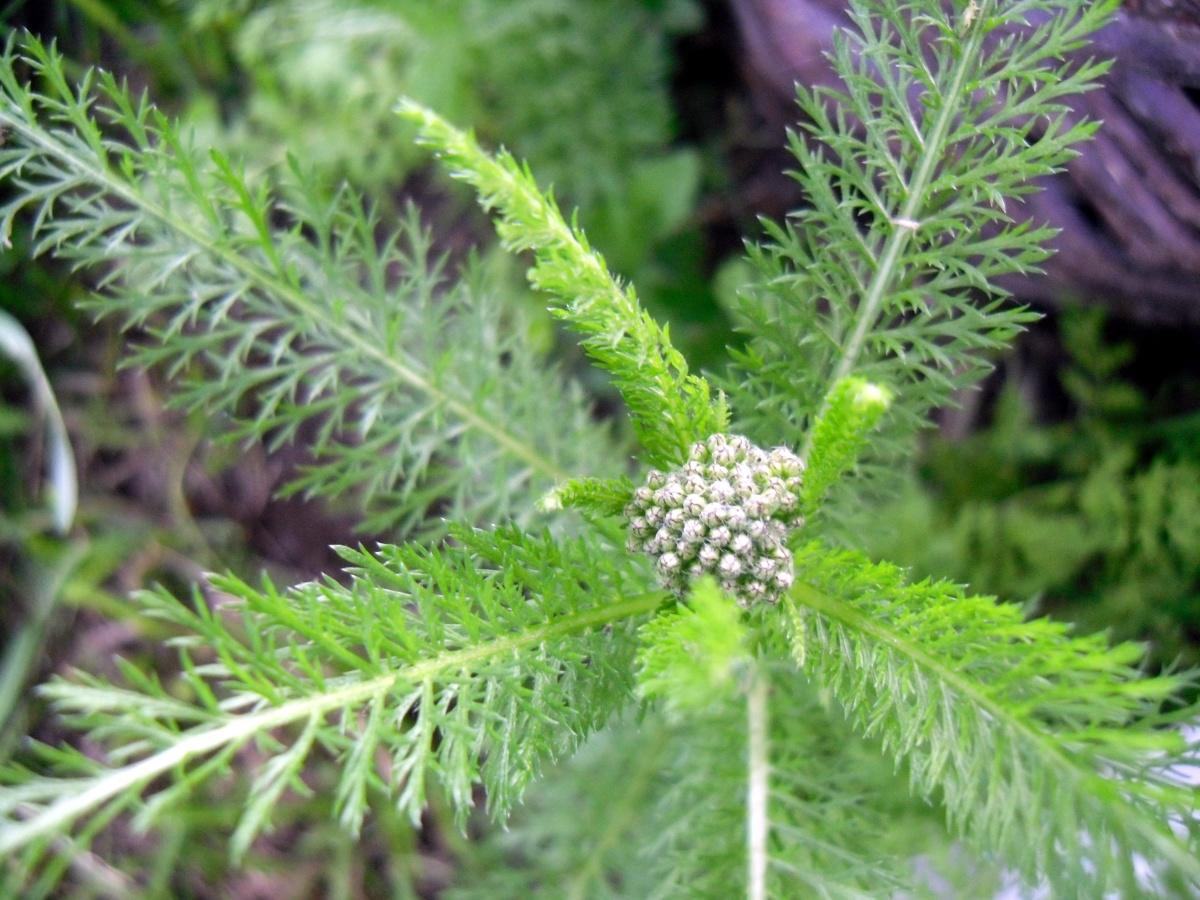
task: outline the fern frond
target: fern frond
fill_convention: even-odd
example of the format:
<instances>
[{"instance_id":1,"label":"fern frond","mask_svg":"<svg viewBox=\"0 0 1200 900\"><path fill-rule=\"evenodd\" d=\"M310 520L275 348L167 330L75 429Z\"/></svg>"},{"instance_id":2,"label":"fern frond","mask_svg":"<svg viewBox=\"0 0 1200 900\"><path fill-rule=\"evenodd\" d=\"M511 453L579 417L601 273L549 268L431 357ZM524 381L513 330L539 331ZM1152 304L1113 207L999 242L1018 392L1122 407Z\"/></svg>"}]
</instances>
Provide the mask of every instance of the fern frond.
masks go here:
<instances>
[{"instance_id":1,"label":"fern frond","mask_svg":"<svg viewBox=\"0 0 1200 900\"><path fill-rule=\"evenodd\" d=\"M1024 621L1019 608L968 595L944 581L907 584L900 569L811 543L795 552L797 583L790 598L805 612L804 668L840 701L859 732L880 738L887 753L908 767L914 792L942 802L950 825L985 853L993 853L1034 881L1044 877L1065 895L1100 896L1113 889L1136 894L1147 886L1138 880L1138 857L1149 863L1154 885L1195 890L1200 884L1200 866L1195 851L1194 791L1171 780L1168 768L1192 761L1196 747L1187 747L1159 710L1188 682L1185 676L1138 677L1139 647L1127 644L1110 647L1103 636L1071 637L1067 625L1046 620ZM1187 842L1174 836L1172 825L1193 831Z\"/></svg>"},{"instance_id":2,"label":"fern frond","mask_svg":"<svg viewBox=\"0 0 1200 900\"><path fill-rule=\"evenodd\" d=\"M1059 169L1096 126L1076 119L1064 99L1092 87L1107 65L1072 57L1111 15L1116 3L1075 0L982 0L965 5L929 0L855 0L850 4L851 28L837 31L831 62L844 88L799 89L798 100L806 121L789 146L800 167L793 173L809 204L781 225L768 225L768 240L749 252L762 277L741 297L741 326L750 337L727 384L741 419L737 427L763 444L798 442L820 413L838 380L853 374L893 388L899 398L871 446L876 467L899 456L933 407L944 405L958 388L974 383L989 366L985 354L1006 345L1033 314L1005 304L998 276L1033 270L1045 256L1052 229L1014 221L1007 205L1036 189L1037 179Z\"/></svg>"},{"instance_id":3,"label":"fern frond","mask_svg":"<svg viewBox=\"0 0 1200 900\"><path fill-rule=\"evenodd\" d=\"M583 336L582 345L592 358L612 375L629 408L635 429L650 464L668 466L683 462L692 443L726 429L728 416L723 397L713 399L707 380L689 372L685 358L671 344L668 329L658 324L641 306L632 286L622 284L609 270L603 257L590 246L581 228L564 220L553 198L542 193L531 173L503 149L493 158L481 149L472 135L458 130L429 110L408 99L402 103L398 112L418 125L421 140L432 147L455 176L475 187L483 208L498 211L497 231L506 247L514 251L533 251L534 263L527 274L532 285L559 300L555 312Z\"/></svg>"},{"instance_id":4,"label":"fern frond","mask_svg":"<svg viewBox=\"0 0 1200 900\"><path fill-rule=\"evenodd\" d=\"M302 430L317 459L294 488L335 498L357 490L370 528L414 528L434 504L447 515L482 520L527 516L537 496L566 476L608 470L605 434L592 423L579 391L544 370L510 330L498 324L509 313L471 273L447 286L414 211L382 243L377 216L349 191L328 200L293 162L279 197L247 178L221 154L202 155L163 115L104 73L89 72L77 90L68 85L61 56L32 37L9 41L0 62L1 178L16 190L0 213L5 236L17 214L32 214L38 248L97 276L103 295L92 307L150 336L130 361L164 366L183 381L176 403L231 418L234 436L280 444ZM21 83L17 69L29 66L40 88Z\"/></svg>"},{"instance_id":5,"label":"fern frond","mask_svg":"<svg viewBox=\"0 0 1200 900\"><path fill-rule=\"evenodd\" d=\"M104 764L71 750L52 751L48 776L5 771L10 786L0 790L0 853L13 854L83 821L133 806L140 824L148 824L205 781L226 771L238 750L254 744L263 757L232 841L236 853L270 822L271 810L317 748L333 757L340 771L336 810L344 826L358 830L368 793L383 793L416 820L434 784L445 792L461 820L472 807L474 786L483 786L491 812L504 816L543 763L572 751L585 736L601 727L630 698L635 626L663 600L660 592L645 592L646 575L581 542L559 543L546 536L529 538L512 529L484 533L456 527L454 547L381 546L377 551L343 550L351 580L345 585L329 580L280 591L267 581L257 588L228 575L212 582L228 599L218 612L197 595L189 608L162 591L144 596L145 611L180 629L181 683L165 685L125 665L126 687L91 679L53 682L43 690L61 714L109 753ZM391 761L385 769L376 768L380 753Z\"/></svg>"}]
</instances>

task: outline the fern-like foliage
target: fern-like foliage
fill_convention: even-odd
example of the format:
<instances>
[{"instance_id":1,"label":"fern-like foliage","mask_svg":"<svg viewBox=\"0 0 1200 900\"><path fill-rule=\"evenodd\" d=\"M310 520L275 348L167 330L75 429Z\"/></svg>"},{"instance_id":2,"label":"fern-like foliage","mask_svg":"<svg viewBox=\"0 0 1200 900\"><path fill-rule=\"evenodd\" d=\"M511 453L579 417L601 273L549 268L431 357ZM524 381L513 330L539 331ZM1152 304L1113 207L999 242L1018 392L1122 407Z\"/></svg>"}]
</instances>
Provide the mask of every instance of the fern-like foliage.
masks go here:
<instances>
[{"instance_id":1,"label":"fern-like foliage","mask_svg":"<svg viewBox=\"0 0 1200 900\"><path fill-rule=\"evenodd\" d=\"M1172 783L1169 770L1194 758L1161 709L1190 680L1185 676L1138 677L1136 648L1083 637L943 583L909 583L898 569L796 537L794 586L780 602L746 612L705 587L673 610L602 522L580 541L452 526L448 546L345 551L349 577L285 590L226 577L188 606L159 591L144 606L180 632L181 677L168 685L126 664L121 685L82 676L45 690L101 754L42 747L46 774L8 767L0 797L0 848L19 883L76 827L78 846L122 812L149 823L254 747L259 761L231 843L243 853L317 753L333 760L337 816L352 833L375 795L416 817L435 782L463 821L480 785L494 814L505 815L546 760L566 755L630 704L639 661L644 696L670 700L672 722L647 709L638 759L594 850L558 844L553 858L579 864L571 891L726 897L875 895L905 881L888 841L890 781L861 759L871 740L907 772L915 795L943 807L954 831L1065 896L1198 889L1193 793ZM296 174L280 201L218 154L206 162L164 118L102 74L71 88L55 53L28 39L0 64L0 172L16 190L6 220L30 208L42 249L103 272L108 305L158 339L137 358L203 375L184 382L185 403L231 415L243 436L283 439L308 426L326 462L300 486L326 494L357 486L402 522L449 498L458 517L507 512L536 495L601 516L614 513L634 482L598 472L612 452L553 381L534 378L484 338L497 314L434 285L415 224L379 248L376 224L353 196L328 204ZM1024 314L1002 311L988 279L1040 259L1044 230L1005 227L1002 202L1063 161L1090 126L1072 125L1059 98L1087 85L1103 66L1059 67L1054 58L1076 47L1112 8L1059 0L980 1L948 11L937 1L862 2L853 6L858 38L843 37L836 58L847 92L807 96L806 107L825 149L795 141L815 207L754 253L769 276L745 307L756 336L745 353L744 417L762 439L808 444L811 508L853 467L885 403L879 382L895 393L893 426L907 428L974 370L974 353L1010 336ZM408 102L402 111L497 216L505 245L534 253L530 277L623 393L649 464L677 464L693 442L728 427L726 408L594 250L510 154L493 157L430 111ZM397 313L439 305L429 332ZM17 78L21 58L46 85L35 91ZM545 871L530 866L525 893L546 888ZM482 346L476 381L458 370ZM978 308L966 296L992 291Z\"/></svg>"},{"instance_id":2,"label":"fern-like foliage","mask_svg":"<svg viewBox=\"0 0 1200 900\"><path fill-rule=\"evenodd\" d=\"M686 360L671 344L668 329L658 324L641 306L632 286L621 283L609 270L602 255L590 247L581 229L565 221L553 200L539 189L530 171L502 149L493 159L479 147L473 136L455 128L429 110L409 100L401 104L400 112L419 126L421 140L433 147L454 175L476 188L483 208L498 211L497 231L505 246L514 252L533 250L534 264L527 274L532 285L557 299L556 312L583 337L582 344L591 357L612 376L627 404L648 463L671 466L683 461L691 444L728 427L728 414L723 397L714 398L706 379L689 372Z\"/></svg>"},{"instance_id":3,"label":"fern-like foliage","mask_svg":"<svg viewBox=\"0 0 1200 900\"><path fill-rule=\"evenodd\" d=\"M268 582L256 587L232 577L215 578L212 586L226 598L221 614L198 595L187 606L163 591L145 595L144 609L180 630L181 684L168 686L126 664L123 685L86 677L50 683L44 690L63 716L111 753L102 763L74 750L44 749L58 776L35 778L10 769L5 779L20 783L1 794L0 851L7 856L25 849L27 867L37 860L47 839L90 817L100 821L135 806L139 823L148 824L205 781L226 771L240 748L256 745L263 757L231 841L236 855L269 823L271 810L286 789L304 789L298 778L307 758L318 750L338 760L337 812L345 828L359 828L369 795L382 791L416 820L433 786L445 792L461 817L472 808L474 786L483 785L494 814L506 814L543 762L571 752L583 737L601 727L631 694L635 624L661 602L661 593L644 591L645 574L582 542L560 542L515 531L480 532L455 528L455 545L433 550L414 546L385 546L374 552L343 550L350 578L346 585L330 580L281 591ZM376 765L379 753L391 760L385 776Z\"/></svg>"},{"instance_id":4,"label":"fern-like foliage","mask_svg":"<svg viewBox=\"0 0 1200 900\"><path fill-rule=\"evenodd\" d=\"M1011 380L997 398L988 427L961 441L932 440L922 476L934 490L919 490L916 482L885 509L882 517L891 526L872 539L868 552L913 567L916 572L952 577L986 592L1021 600L1037 598L1038 607L1090 629L1109 627L1117 637L1147 642L1155 665L1198 662L1197 650L1188 637L1200 624L1200 499L1200 421L1193 413L1164 417L1163 398L1185 395L1189 383L1164 385L1145 391L1122 377L1121 370L1134 361L1132 346L1103 339L1104 317L1099 310L1076 310L1060 318L1058 328L1073 363L1059 375L1076 413L1070 421L1044 425L1019 386ZM913 533L930 534L930 540L915 543L906 538Z\"/></svg>"},{"instance_id":5,"label":"fern-like foliage","mask_svg":"<svg viewBox=\"0 0 1200 900\"><path fill-rule=\"evenodd\" d=\"M907 765L915 793L940 799L951 825L984 852L993 852L1031 878L1044 876L1064 895L1097 896L1110 889L1135 894L1148 886L1138 880L1135 854L1149 862L1155 885L1181 890L1200 883L1194 792L1170 778L1169 766L1188 763L1195 751L1171 728L1161 708L1188 680L1183 676L1140 677L1135 667L1142 650L1131 643L1110 647L1102 636L1071 637L1066 625L1048 620L1024 621L1019 608L968 594L945 582L907 583L901 569L812 543L797 550L794 601L811 612L800 634L805 670L835 695L862 734L879 736L887 753ZM1182 842L1172 828L1182 828L1190 835Z\"/></svg>"},{"instance_id":6,"label":"fern-like foliage","mask_svg":"<svg viewBox=\"0 0 1200 900\"><path fill-rule=\"evenodd\" d=\"M639 634L641 645L638 655L638 692L644 698L660 698L668 711L685 714L707 708L713 697L725 692L732 679L749 668L748 633L741 621L737 606L722 591L713 578L707 577L694 584L685 604L661 613L643 627Z\"/></svg>"},{"instance_id":7,"label":"fern-like foliage","mask_svg":"<svg viewBox=\"0 0 1200 900\"><path fill-rule=\"evenodd\" d=\"M828 490L840 480L858 463L880 419L891 405L893 398L889 390L849 375L835 384L821 413L813 424L809 444L809 450L802 488L801 509L808 516L818 510Z\"/></svg>"},{"instance_id":8,"label":"fern-like foliage","mask_svg":"<svg viewBox=\"0 0 1200 900\"><path fill-rule=\"evenodd\" d=\"M105 73L88 73L77 89L67 82L63 61L54 50L29 37L9 43L0 62L0 121L7 138L0 150L0 174L16 191L0 212L4 235L18 214L31 214L38 248L98 276L101 295L92 308L138 328L146 337L131 362L163 365L183 383L175 399L183 406L230 417L232 436L278 444L303 431L317 459L293 488L332 498L358 491L368 527L413 528L434 505L450 515L482 521L530 514L535 497L567 475L611 470L608 437L593 424L580 392L546 371L522 343L520 319L470 273L448 286L414 212L392 233L384 232L372 210L348 190L329 198L293 162L277 195L248 178L220 153L204 154L164 117ZM28 65L40 88L19 81L20 66Z\"/></svg>"},{"instance_id":9,"label":"fern-like foliage","mask_svg":"<svg viewBox=\"0 0 1200 900\"><path fill-rule=\"evenodd\" d=\"M948 4L936 0L854 0L848 8L854 27L836 32L832 62L843 88L798 89L798 102L807 121L789 142L799 168L793 173L809 204L782 224L768 224L768 240L749 249L760 276L740 301L741 326L749 338L727 383L743 431L764 443L798 443L824 407L831 388L852 373L891 388L899 398L870 451L877 464L894 460L931 409L946 403L956 389L972 384L989 365L982 353L1004 346L1032 314L1005 304L996 277L1031 270L1046 256L1051 229L1013 221L1008 205L1036 188L1036 180L1062 166L1095 126L1075 119L1064 98L1090 88L1107 64L1070 57L1112 13L1115 3L1072 0L985 1Z\"/></svg>"}]
</instances>

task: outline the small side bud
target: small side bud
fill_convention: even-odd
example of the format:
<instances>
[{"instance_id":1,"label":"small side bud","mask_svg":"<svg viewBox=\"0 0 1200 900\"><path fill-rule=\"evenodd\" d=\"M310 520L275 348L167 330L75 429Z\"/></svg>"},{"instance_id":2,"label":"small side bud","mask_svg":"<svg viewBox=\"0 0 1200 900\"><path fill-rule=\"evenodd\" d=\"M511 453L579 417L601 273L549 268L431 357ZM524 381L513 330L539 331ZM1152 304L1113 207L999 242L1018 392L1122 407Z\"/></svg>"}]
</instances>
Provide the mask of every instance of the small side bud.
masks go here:
<instances>
[{"instance_id":1,"label":"small side bud","mask_svg":"<svg viewBox=\"0 0 1200 900\"><path fill-rule=\"evenodd\" d=\"M849 376L838 381L830 391L824 409L813 428L807 467L804 475L801 493L801 512L810 516L819 506L829 488L856 465L869 436L891 404L893 393L885 387L855 376Z\"/></svg>"}]
</instances>

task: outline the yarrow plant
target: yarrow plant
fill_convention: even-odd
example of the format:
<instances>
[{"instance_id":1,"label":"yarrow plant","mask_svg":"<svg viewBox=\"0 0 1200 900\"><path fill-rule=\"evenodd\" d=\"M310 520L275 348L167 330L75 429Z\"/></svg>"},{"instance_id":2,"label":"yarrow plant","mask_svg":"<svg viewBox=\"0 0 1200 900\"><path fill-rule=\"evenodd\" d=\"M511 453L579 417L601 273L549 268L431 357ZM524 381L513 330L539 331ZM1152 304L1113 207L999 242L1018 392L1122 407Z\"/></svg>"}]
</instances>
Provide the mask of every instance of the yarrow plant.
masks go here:
<instances>
[{"instance_id":1,"label":"yarrow plant","mask_svg":"<svg viewBox=\"0 0 1200 900\"><path fill-rule=\"evenodd\" d=\"M911 582L902 570L858 553L845 515L868 501L867 478L896 463L930 410L975 379L1030 315L1006 304L996 277L1037 266L1050 232L1012 222L1007 210L1091 134L1064 99L1095 84L1106 66L1086 57L1086 39L1114 13L1114 3L1067 0L853 0L832 57L843 87L799 92L805 122L791 142L807 204L748 250L756 275L739 300L744 341L716 390L521 163L408 100L398 111L452 174L475 190L507 249L531 254L529 281L622 395L643 476L622 466L628 443L594 422L582 390L522 346L523 312L475 266L455 276L436 265L415 214L390 233L376 209L347 189L330 194L298 164L258 176L204 148L111 75L89 71L73 82L59 53L30 36L11 37L0 61L0 175L7 187L2 234L26 221L36 247L95 277L92 310L117 317L137 338L133 362L162 365L177 379L177 399L241 440L277 443L312 434L314 463L290 490L357 503L365 522L396 542L341 550L342 576L290 587L215 575L186 599L159 588L138 597L144 612L169 628L180 665L162 677L123 661L113 679L75 672L40 689L79 741L27 745L0 770L0 858L10 891L47 890L114 820L150 829L198 797L236 808L226 841L239 861L297 796L314 797L350 835L390 810L420 822L432 803L464 827L479 805L514 828L493 850L498 863L454 886L457 896L524 897L562 885L565 896L871 896L919 889L913 857L947 837L1059 896L1194 894L1200 889L1194 793L1176 775L1196 754L1178 726L1198 711L1180 704L1190 673L1143 674L1140 653L939 581ZM916 803L896 801L899 781ZM929 836L916 847L898 832Z\"/></svg>"}]
</instances>

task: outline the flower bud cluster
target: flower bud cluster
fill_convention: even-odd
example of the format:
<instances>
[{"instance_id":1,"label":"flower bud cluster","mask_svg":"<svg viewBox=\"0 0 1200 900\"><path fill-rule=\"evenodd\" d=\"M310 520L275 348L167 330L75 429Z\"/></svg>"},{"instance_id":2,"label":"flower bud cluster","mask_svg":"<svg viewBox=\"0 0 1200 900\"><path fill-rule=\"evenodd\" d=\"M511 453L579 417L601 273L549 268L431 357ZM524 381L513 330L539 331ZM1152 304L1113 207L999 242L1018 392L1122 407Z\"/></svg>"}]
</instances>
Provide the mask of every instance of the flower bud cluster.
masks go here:
<instances>
[{"instance_id":1,"label":"flower bud cluster","mask_svg":"<svg viewBox=\"0 0 1200 900\"><path fill-rule=\"evenodd\" d=\"M662 584L682 596L692 578L709 573L744 606L760 601L775 602L793 583L793 563L784 541L788 531L802 523L798 508L803 462L783 446L766 452L742 436L717 434L692 446L688 460L681 468L666 474L653 469L624 510L629 526L629 549L652 555Z\"/></svg>"}]
</instances>

